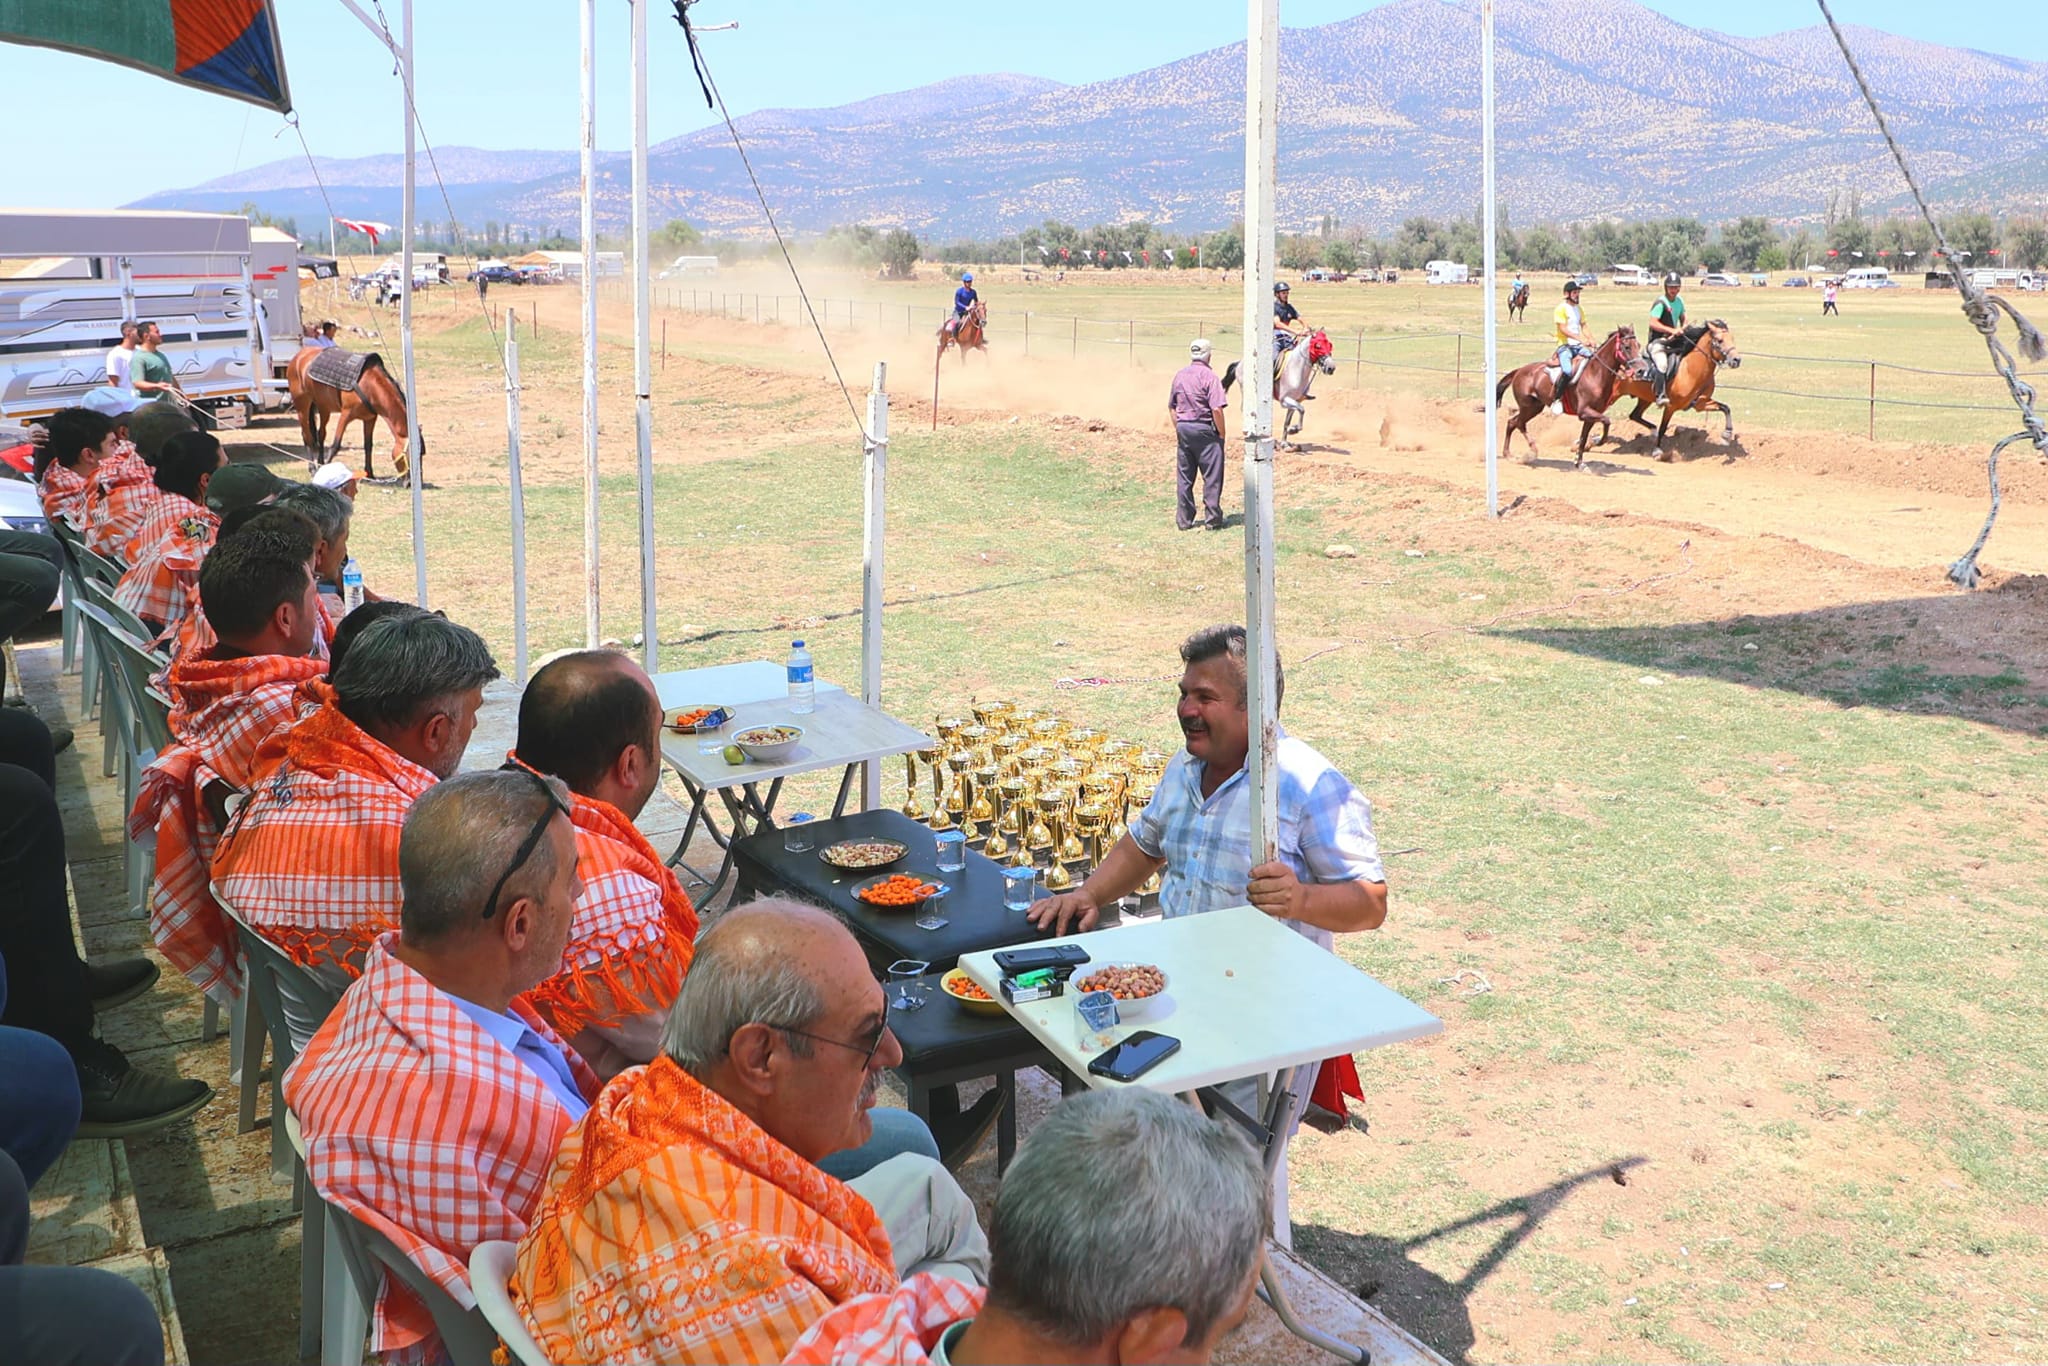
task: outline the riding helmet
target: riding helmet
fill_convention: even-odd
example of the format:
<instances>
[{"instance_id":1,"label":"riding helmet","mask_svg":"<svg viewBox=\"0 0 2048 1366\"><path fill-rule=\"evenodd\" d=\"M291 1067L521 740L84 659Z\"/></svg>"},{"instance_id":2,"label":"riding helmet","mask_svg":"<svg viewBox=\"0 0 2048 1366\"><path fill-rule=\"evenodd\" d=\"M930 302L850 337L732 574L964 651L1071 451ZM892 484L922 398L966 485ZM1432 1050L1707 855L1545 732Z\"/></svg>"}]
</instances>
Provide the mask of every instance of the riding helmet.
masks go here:
<instances>
[{"instance_id":1,"label":"riding helmet","mask_svg":"<svg viewBox=\"0 0 2048 1366\"><path fill-rule=\"evenodd\" d=\"M1284 281L1276 283L1273 288L1275 294L1286 294L1289 290L1289 285Z\"/></svg>"},{"instance_id":2,"label":"riding helmet","mask_svg":"<svg viewBox=\"0 0 2048 1366\"><path fill-rule=\"evenodd\" d=\"M973 272L964 272L961 278L964 283L972 283L974 278Z\"/></svg>"},{"instance_id":3,"label":"riding helmet","mask_svg":"<svg viewBox=\"0 0 2048 1366\"><path fill-rule=\"evenodd\" d=\"M1572 293L1580 291L1582 287L1581 282L1575 277L1567 280L1564 284L1563 289L1565 293Z\"/></svg>"},{"instance_id":4,"label":"riding helmet","mask_svg":"<svg viewBox=\"0 0 2048 1366\"><path fill-rule=\"evenodd\" d=\"M1682 286L1683 281L1680 275L1675 272L1671 272L1666 274L1663 280L1663 285L1667 287L1674 286Z\"/></svg>"}]
</instances>

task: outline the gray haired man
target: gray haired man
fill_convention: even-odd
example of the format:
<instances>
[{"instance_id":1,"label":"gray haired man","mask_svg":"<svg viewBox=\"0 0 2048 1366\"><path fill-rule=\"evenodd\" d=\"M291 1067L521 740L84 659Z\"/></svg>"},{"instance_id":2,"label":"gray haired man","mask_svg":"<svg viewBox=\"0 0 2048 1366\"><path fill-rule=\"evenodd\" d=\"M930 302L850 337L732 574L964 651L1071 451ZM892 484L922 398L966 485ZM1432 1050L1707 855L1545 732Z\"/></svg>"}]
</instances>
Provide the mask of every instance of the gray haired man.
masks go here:
<instances>
[{"instance_id":1,"label":"gray haired man","mask_svg":"<svg viewBox=\"0 0 2048 1366\"><path fill-rule=\"evenodd\" d=\"M992 1261L987 1294L940 1277L914 1276L890 1296L871 1296L845 1303L815 1325L784 1360L811 1363L1124 1362L1203 1363L1246 1317L1257 1284L1270 1212L1267 1184L1259 1160L1241 1136L1184 1103L1158 1093L1132 1089L1084 1094L1065 1101L1031 1132L1002 1184L991 1227Z\"/></svg>"},{"instance_id":2,"label":"gray haired man","mask_svg":"<svg viewBox=\"0 0 2048 1366\"><path fill-rule=\"evenodd\" d=\"M1168 407L1177 444L1177 488L1176 525L1182 531L1195 527L1194 483L1198 473L1203 483L1204 525L1211 530L1222 530L1225 524L1221 507L1225 439L1224 410L1228 404L1224 386L1211 368L1212 346L1206 338L1190 342L1190 363L1175 374L1170 386Z\"/></svg>"}]
</instances>

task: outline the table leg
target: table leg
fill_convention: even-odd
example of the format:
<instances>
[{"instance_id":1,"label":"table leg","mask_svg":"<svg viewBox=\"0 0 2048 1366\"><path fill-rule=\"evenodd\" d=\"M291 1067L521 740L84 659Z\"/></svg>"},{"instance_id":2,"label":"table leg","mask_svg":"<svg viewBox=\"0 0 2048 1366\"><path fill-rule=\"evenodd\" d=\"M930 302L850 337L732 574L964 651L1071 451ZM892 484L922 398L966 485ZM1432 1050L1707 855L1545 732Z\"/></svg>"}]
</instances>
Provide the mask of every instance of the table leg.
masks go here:
<instances>
[{"instance_id":1,"label":"table leg","mask_svg":"<svg viewBox=\"0 0 2048 1366\"><path fill-rule=\"evenodd\" d=\"M1003 1096L1002 1109L997 1122L998 1177L1003 1176L1014 1156L1016 1145L1016 1111L1017 1105L1016 1074L1014 1070L1002 1073L997 1082Z\"/></svg>"},{"instance_id":2,"label":"table leg","mask_svg":"<svg viewBox=\"0 0 2048 1366\"><path fill-rule=\"evenodd\" d=\"M1270 1261L1262 1261L1259 1294L1272 1309L1285 1328L1299 1339L1358 1366L1369 1366L1371 1356L1368 1350L1333 1337L1303 1323L1296 1317Z\"/></svg>"},{"instance_id":3,"label":"table leg","mask_svg":"<svg viewBox=\"0 0 2048 1366\"><path fill-rule=\"evenodd\" d=\"M859 766L849 764L844 770L832 813L835 819L842 816L849 797L854 777Z\"/></svg>"}]
</instances>

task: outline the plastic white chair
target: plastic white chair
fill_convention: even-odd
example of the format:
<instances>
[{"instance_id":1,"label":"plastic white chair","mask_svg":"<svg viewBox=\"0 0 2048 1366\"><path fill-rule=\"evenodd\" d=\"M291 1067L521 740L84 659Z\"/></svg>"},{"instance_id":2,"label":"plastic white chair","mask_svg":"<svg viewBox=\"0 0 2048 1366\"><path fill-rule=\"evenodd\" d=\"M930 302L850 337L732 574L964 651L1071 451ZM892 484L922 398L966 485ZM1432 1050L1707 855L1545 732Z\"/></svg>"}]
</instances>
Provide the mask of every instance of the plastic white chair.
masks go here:
<instances>
[{"instance_id":1,"label":"plastic white chair","mask_svg":"<svg viewBox=\"0 0 2048 1366\"><path fill-rule=\"evenodd\" d=\"M504 1342L516 1366L552 1366L530 1335L507 1289L516 1263L517 1245L509 1241L495 1240L479 1244L472 1252L469 1263L471 1289L485 1320Z\"/></svg>"}]
</instances>

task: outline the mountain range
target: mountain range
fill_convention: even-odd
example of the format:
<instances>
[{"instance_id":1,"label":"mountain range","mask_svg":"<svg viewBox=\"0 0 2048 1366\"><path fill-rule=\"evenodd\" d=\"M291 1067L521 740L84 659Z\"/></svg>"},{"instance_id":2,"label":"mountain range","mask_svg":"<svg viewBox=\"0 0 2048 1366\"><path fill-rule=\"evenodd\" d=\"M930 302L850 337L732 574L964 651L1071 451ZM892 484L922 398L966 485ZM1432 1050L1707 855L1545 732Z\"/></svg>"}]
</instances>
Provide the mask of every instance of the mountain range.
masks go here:
<instances>
[{"instance_id":1,"label":"mountain range","mask_svg":"<svg viewBox=\"0 0 2048 1366\"><path fill-rule=\"evenodd\" d=\"M1853 191L1878 212L1902 202L1905 187L1825 27L1743 39L1681 24L1629 0L1502 0L1497 11L1496 91L1501 201L1515 225L1663 215L1818 217L1832 192ZM1244 47L1240 43L1111 80L1072 86L1023 75L968 75L827 110L761 110L736 122L782 226L802 234L854 222L908 227L927 240L996 236L1054 217L1077 225L1143 219L1179 232L1223 227L1241 214ZM1282 35L1279 194L1283 227L1308 228L1327 215L1378 234L1412 215L1472 215L1479 197L1478 20L1474 0L1398 0L1350 19ZM1949 208L2038 209L2048 204L2048 65L1850 27L1848 37L1922 183ZM436 156L457 217L473 232L488 219L538 232L575 229L579 180L575 152L440 148ZM714 236L764 236L762 213L724 127L672 138L649 150L655 221L682 216ZM327 213L304 161L281 161L201 185L151 196L137 206L232 210L248 202L309 226ZM381 156L320 164L336 213L351 217L395 218L401 159ZM629 167L620 153L602 157L597 186L600 229L622 232L629 222ZM439 198L425 181L421 214L439 218Z\"/></svg>"}]
</instances>

